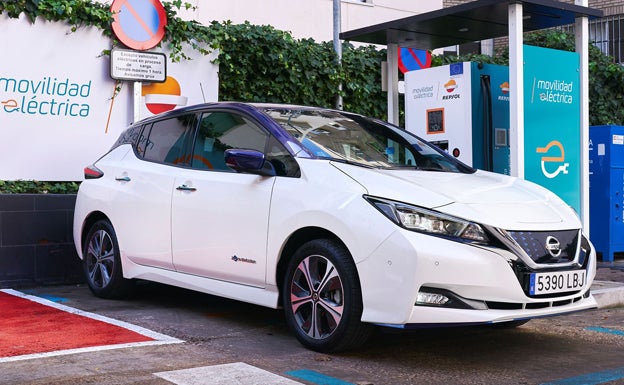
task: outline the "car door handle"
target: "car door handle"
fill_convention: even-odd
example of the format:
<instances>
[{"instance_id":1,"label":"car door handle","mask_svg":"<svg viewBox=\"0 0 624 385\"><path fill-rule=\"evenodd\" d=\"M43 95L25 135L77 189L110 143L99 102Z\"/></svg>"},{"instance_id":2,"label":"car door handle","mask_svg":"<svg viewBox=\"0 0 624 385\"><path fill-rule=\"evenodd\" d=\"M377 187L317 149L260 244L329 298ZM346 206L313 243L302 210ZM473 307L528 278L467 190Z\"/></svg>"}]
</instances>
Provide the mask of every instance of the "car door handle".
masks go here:
<instances>
[{"instance_id":1,"label":"car door handle","mask_svg":"<svg viewBox=\"0 0 624 385\"><path fill-rule=\"evenodd\" d=\"M185 184L182 185L177 187L176 189L180 191L196 191L197 189L193 187L188 186Z\"/></svg>"},{"instance_id":2,"label":"car door handle","mask_svg":"<svg viewBox=\"0 0 624 385\"><path fill-rule=\"evenodd\" d=\"M127 176L123 176L119 177L116 177L115 180L118 181L128 182L131 181L131 178Z\"/></svg>"}]
</instances>

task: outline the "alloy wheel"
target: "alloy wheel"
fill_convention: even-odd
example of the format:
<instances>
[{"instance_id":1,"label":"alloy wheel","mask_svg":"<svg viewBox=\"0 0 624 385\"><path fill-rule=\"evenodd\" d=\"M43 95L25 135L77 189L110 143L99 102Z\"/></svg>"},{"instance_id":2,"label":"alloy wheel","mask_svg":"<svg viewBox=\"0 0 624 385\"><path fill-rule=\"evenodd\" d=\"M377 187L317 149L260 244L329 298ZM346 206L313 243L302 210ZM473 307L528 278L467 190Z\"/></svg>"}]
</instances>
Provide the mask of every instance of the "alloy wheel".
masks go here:
<instances>
[{"instance_id":1,"label":"alloy wheel","mask_svg":"<svg viewBox=\"0 0 624 385\"><path fill-rule=\"evenodd\" d=\"M92 285L98 288L104 288L108 286L111 280L115 263L115 251L113 242L110 235L104 230L97 230L89 240L86 257L87 269L88 278Z\"/></svg>"},{"instance_id":2,"label":"alloy wheel","mask_svg":"<svg viewBox=\"0 0 624 385\"><path fill-rule=\"evenodd\" d=\"M342 280L335 266L325 257L318 255L313 255L305 258L299 263L294 273L290 290L290 296L294 318L299 328L312 339L323 339L328 337L336 330L342 318L344 309L343 303L344 293Z\"/></svg>"}]
</instances>

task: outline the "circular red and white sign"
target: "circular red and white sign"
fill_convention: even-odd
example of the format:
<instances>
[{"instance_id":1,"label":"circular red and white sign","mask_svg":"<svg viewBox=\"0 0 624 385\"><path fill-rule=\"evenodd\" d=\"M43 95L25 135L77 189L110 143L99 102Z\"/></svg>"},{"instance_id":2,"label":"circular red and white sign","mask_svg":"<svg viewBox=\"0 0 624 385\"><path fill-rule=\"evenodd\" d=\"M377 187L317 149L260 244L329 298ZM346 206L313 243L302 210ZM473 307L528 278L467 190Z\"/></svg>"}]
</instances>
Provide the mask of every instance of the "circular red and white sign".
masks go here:
<instances>
[{"instance_id":1,"label":"circular red and white sign","mask_svg":"<svg viewBox=\"0 0 624 385\"><path fill-rule=\"evenodd\" d=\"M111 11L113 15L112 29L116 37L125 45L130 48L138 50L148 50L160 43L164 36L167 19L166 11L159 0L114 0L111 6Z\"/></svg>"}]
</instances>

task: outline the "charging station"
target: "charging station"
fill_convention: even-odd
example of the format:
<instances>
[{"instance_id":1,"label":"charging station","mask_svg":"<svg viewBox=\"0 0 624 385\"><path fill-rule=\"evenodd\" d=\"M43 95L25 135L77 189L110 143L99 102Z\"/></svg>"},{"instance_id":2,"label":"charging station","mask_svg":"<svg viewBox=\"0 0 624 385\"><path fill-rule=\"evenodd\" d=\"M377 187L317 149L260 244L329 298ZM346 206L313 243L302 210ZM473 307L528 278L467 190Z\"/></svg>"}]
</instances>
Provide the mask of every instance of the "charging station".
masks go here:
<instances>
[{"instance_id":1,"label":"charging station","mask_svg":"<svg viewBox=\"0 0 624 385\"><path fill-rule=\"evenodd\" d=\"M589 233L589 107L588 78L589 74L588 51L589 38L588 25L589 20L604 16L602 11L588 7L588 0L575 0L573 4L552 0L476 0L471 2L341 33L340 39L387 46L387 68L398 68L398 47L430 50L466 43L507 36L509 44L509 85L511 91L509 101L509 161L510 175L531 180L553 190L578 211L584 230ZM573 80L569 71L564 78L559 78L560 67L552 65L552 58L569 53L551 52L544 55L538 47L527 48L522 44L524 32L551 28L570 24L575 25L576 55L565 60L575 60L575 66L564 66L575 74ZM388 122L399 124L398 70L387 70L388 108ZM533 61L532 73L525 73L528 61ZM434 142L447 140L440 135ZM525 164L538 165L525 169ZM445 114L443 124L449 115Z\"/></svg>"},{"instance_id":2,"label":"charging station","mask_svg":"<svg viewBox=\"0 0 624 385\"><path fill-rule=\"evenodd\" d=\"M405 75L405 101L406 129L445 150L463 162L476 168L508 175L510 174L509 117L509 67L475 62L464 62L408 72Z\"/></svg>"}]
</instances>

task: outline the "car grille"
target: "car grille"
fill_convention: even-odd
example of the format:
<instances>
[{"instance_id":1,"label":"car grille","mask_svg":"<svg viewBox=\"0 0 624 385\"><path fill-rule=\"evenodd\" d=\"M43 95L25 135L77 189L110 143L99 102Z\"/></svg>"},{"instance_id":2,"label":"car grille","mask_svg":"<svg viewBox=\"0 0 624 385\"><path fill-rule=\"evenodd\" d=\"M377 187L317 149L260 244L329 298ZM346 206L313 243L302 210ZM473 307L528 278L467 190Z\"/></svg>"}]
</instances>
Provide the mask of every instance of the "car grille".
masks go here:
<instances>
[{"instance_id":1,"label":"car grille","mask_svg":"<svg viewBox=\"0 0 624 385\"><path fill-rule=\"evenodd\" d=\"M531 231L509 231L508 233L513 239L534 262L541 264L547 264L568 263L574 260L578 245L579 230L566 230L564 231L545 231L541 232ZM551 250L547 250L547 245L551 245Z\"/></svg>"},{"instance_id":2,"label":"car grille","mask_svg":"<svg viewBox=\"0 0 624 385\"><path fill-rule=\"evenodd\" d=\"M537 309L557 307L564 306L575 303L580 301L584 298L588 298L590 294L589 289L584 295L575 297L570 299L564 300L546 302L526 303L510 303L500 302L486 301L486 305L488 306L488 309L503 310L510 310L533 309Z\"/></svg>"}]
</instances>

